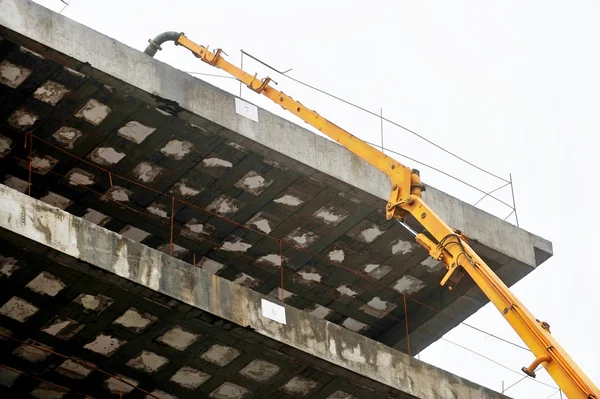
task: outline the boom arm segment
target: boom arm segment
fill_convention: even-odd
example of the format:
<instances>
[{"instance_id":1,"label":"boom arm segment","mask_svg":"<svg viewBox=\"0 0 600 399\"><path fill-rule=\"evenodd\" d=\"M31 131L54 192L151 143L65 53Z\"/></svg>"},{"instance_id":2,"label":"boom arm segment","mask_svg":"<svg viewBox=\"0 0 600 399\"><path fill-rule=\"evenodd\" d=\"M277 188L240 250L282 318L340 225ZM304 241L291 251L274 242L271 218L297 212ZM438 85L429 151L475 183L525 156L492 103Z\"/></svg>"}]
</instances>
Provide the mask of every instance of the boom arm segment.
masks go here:
<instances>
[{"instance_id":1,"label":"boom arm segment","mask_svg":"<svg viewBox=\"0 0 600 399\"><path fill-rule=\"evenodd\" d=\"M329 121L284 93L273 88L269 77L260 80L225 60L221 55L221 48L212 52L188 39L183 33L167 32L152 39L144 52L153 57L164 41L171 40L191 51L197 58L230 74L256 92L264 95L288 111L302 119L390 177L392 188L386 208L386 219L395 218L403 222L410 213L433 238L421 233L415 235L415 239L434 258L446 264L447 272L440 285L449 284L451 289L465 271L474 281L501 313L536 357L530 366L521 368L527 375L535 377L535 370L539 364L543 365L562 390L569 398L586 399L600 399L600 391L575 363L551 335L549 325L536 319L480 257L470 247L461 232L453 231L422 199L421 193L424 189L418 171L410 169Z\"/></svg>"}]
</instances>

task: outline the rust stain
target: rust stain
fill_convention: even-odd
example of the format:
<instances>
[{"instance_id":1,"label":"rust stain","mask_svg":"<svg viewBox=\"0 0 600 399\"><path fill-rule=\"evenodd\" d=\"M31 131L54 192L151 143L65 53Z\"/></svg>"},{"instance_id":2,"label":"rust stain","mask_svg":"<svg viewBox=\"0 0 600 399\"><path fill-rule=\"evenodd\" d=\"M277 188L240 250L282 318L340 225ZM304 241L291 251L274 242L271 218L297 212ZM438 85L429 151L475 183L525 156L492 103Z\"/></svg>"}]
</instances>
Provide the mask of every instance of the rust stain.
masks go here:
<instances>
[{"instance_id":1,"label":"rust stain","mask_svg":"<svg viewBox=\"0 0 600 399\"><path fill-rule=\"evenodd\" d=\"M237 286L233 286L232 293L233 294L231 310L231 315L232 321L240 325L245 326L247 321L245 309L245 294L242 288Z\"/></svg>"},{"instance_id":2,"label":"rust stain","mask_svg":"<svg viewBox=\"0 0 600 399\"><path fill-rule=\"evenodd\" d=\"M211 277L211 283L212 287L211 294L211 302L209 306L213 314L220 316L222 315L221 310L221 305L220 301L221 297L220 293L221 289L220 281L219 277L214 274Z\"/></svg>"}]
</instances>

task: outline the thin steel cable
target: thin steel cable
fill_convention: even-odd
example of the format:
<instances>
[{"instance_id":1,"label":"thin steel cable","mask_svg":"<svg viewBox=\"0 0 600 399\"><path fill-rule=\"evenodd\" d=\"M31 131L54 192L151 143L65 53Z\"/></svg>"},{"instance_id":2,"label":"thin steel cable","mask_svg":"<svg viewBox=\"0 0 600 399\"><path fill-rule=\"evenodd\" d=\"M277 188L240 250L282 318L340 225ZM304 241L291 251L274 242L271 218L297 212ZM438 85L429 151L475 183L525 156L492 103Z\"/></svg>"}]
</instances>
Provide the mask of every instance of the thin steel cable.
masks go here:
<instances>
[{"instance_id":1,"label":"thin steel cable","mask_svg":"<svg viewBox=\"0 0 600 399\"><path fill-rule=\"evenodd\" d=\"M59 12L59 14L63 14L62 13L70 4L73 0L70 0L68 3L64 0L60 0L64 5L62 9Z\"/></svg>"},{"instance_id":2,"label":"thin steel cable","mask_svg":"<svg viewBox=\"0 0 600 399\"><path fill-rule=\"evenodd\" d=\"M504 393L524 380L528 378L532 381L534 381L546 386L556 389L557 391L553 393L553 395L559 392L561 388L555 387L553 386L525 375L525 376L520 379L505 389L504 389L503 393ZM540 365L535 371L536 372L537 372L544 367Z\"/></svg>"},{"instance_id":3,"label":"thin steel cable","mask_svg":"<svg viewBox=\"0 0 600 399\"><path fill-rule=\"evenodd\" d=\"M515 374L522 376L522 373L517 371L494 360L489 357L455 342L449 340L441 336L440 340L444 341L461 348L485 359ZM525 375L523 378L507 388L503 391L505 392L512 387L524 379L529 378L533 381L542 385L547 386L551 388L557 389L557 387L550 385L539 380L534 379Z\"/></svg>"},{"instance_id":4,"label":"thin steel cable","mask_svg":"<svg viewBox=\"0 0 600 399\"><path fill-rule=\"evenodd\" d=\"M492 195L488 194L488 192L477 187L472 184L467 182L440 169L413 158L405 155L394 150L389 149L384 147L386 151L390 152L426 167L446 176L455 180L461 183L478 191L483 194L486 194L490 197L508 207L514 210L513 206L498 198ZM368 141L364 142L368 144L377 147L377 145ZM509 182L507 185L511 183Z\"/></svg>"},{"instance_id":5,"label":"thin steel cable","mask_svg":"<svg viewBox=\"0 0 600 399\"><path fill-rule=\"evenodd\" d=\"M508 387L504 389L502 393L504 394L506 392L510 389L518 384L524 380L529 376L526 375ZM537 382L539 381L535 380L533 380Z\"/></svg>"},{"instance_id":6,"label":"thin steel cable","mask_svg":"<svg viewBox=\"0 0 600 399\"><path fill-rule=\"evenodd\" d=\"M382 150L386 150L395 154L403 157L413 162L417 163L466 185L484 194L486 194L497 201L511 208L512 206L487 192L459 178L433 166L385 147L382 145L377 145L364 140L367 143L376 147L380 147ZM311 86L303 83L271 67L268 67L278 73L283 75L308 87L312 88L339 100L363 110L375 116L379 117L382 122L385 120L400 127L405 128L383 117L382 114L378 115L370 111L364 109L359 106L350 103ZM236 79L236 77L213 74L197 72L186 72L192 74L224 78ZM475 167L509 184L510 182L490 172L486 171L475 165L471 164L471 166ZM453 154L453 155L470 164L469 162ZM242 53L251 56L242 50ZM435 145L439 147L436 143Z\"/></svg>"},{"instance_id":7,"label":"thin steel cable","mask_svg":"<svg viewBox=\"0 0 600 399\"><path fill-rule=\"evenodd\" d=\"M523 375L522 374L513 369L498 362L476 351L466 347L462 345L449 340L441 336L440 340L447 342L458 347L483 358L507 370L519 375Z\"/></svg>"},{"instance_id":8,"label":"thin steel cable","mask_svg":"<svg viewBox=\"0 0 600 399\"><path fill-rule=\"evenodd\" d=\"M292 77L273 67L243 50L240 51L244 54L270 69L281 75L286 77L291 80L306 87L310 88L321 93L367 113L382 119L416 136L443 151L469 165L504 182L508 182L509 181L472 163L456 154L455 154L441 146L412 130L391 120L384 118L376 113L341 98L323 90Z\"/></svg>"},{"instance_id":9,"label":"thin steel cable","mask_svg":"<svg viewBox=\"0 0 600 399\"><path fill-rule=\"evenodd\" d=\"M475 203L472 205L475 206L487 197L492 195L491 194L499 190L510 185L512 183L508 182L510 183L506 183L499 187L487 193Z\"/></svg>"},{"instance_id":10,"label":"thin steel cable","mask_svg":"<svg viewBox=\"0 0 600 399\"><path fill-rule=\"evenodd\" d=\"M190 74L195 75L200 75L214 77L230 79L238 80L236 78L232 76L228 76L215 74L206 73L189 71L186 71L184 72Z\"/></svg>"},{"instance_id":11,"label":"thin steel cable","mask_svg":"<svg viewBox=\"0 0 600 399\"><path fill-rule=\"evenodd\" d=\"M553 393L549 396L544 399L549 399L556 395L557 393L561 393L561 398L562 396L561 389L558 389L557 391Z\"/></svg>"}]
</instances>

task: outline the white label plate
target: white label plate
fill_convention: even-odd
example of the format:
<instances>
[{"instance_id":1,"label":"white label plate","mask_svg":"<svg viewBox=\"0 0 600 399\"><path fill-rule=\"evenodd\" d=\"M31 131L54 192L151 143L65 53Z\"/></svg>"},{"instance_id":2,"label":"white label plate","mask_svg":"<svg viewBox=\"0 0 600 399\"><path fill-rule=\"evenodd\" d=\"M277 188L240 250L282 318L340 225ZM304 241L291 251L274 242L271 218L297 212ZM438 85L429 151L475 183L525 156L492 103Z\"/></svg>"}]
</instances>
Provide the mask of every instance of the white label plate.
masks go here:
<instances>
[{"instance_id":1,"label":"white label plate","mask_svg":"<svg viewBox=\"0 0 600 399\"><path fill-rule=\"evenodd\" d=\"M252 120L258 123L258 109L256 106L236 97L235 102L236 113L247 118Z\"/></svg>"},{"instance_id":2,"label":"white label plate","mask_svg":"<svg viewBox=\"0 0 600 399\"><path fill-rule=\"evenodd\" d=\"M265 317L273 320L286 325L286 315L284 307L268 301L261 298L261 302L262 314Z\"/></svg>"}]
</instances>

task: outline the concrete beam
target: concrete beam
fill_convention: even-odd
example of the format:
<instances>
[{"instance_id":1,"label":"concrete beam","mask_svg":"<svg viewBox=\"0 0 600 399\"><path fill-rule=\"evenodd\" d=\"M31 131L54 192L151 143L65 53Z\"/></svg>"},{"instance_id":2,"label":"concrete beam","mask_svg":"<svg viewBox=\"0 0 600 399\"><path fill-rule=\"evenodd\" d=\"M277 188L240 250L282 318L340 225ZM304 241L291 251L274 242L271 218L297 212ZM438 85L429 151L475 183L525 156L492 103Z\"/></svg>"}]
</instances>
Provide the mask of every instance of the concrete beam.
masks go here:
<instances>
[{"instance_id":1,"label":"concrete beam","mask_svg":"<svg viewBox=\"0 0 600 399\"><path fill-rule=\"evenodd\" d=\"M384 384L420 398L459 398L496 399L504 396L437 368L334 324L315 317L305 312L285 305L286 325L262 316L262 301L265 297L250 289L238 285L148 247L7 187L0 184L0 227L146 287L223 318L241 326L250 327L259 333L312 355Z\"/></svg>"},{"instance_id":2,"label":"concrete beam","mask_svg":"<svg viewBox=\"0 0 600 399\"><path fill-rule=\"evenodd\" d=\"M0 33L9 37L17 37L42 44L31 43L32 48L50 58L54 57L112 85L117 85L133 95L152 103L173 102L180 108L179 116L192 122L207 119L223 127L222 134L259 153L268 154L269 158L288 165L310 176L316 176L332 185L347 183L357 188L367 200L383 208L388 197L390 186L387 176L337 144L269 112L258 108L258 123L237 114L235 110L235 96L148 56L141 52L30 1L18 0L5 0L0 3ZM533 269L552 255L552 244L544 239L512 225L440 191L429 187L423 198L449 225L464 232L473 240L523 263ZM158 32L147 32L151 36ZM140 43L141 49L146 43ZM82 63L90 64L82 67Z\"/></svg>"}]
</instances>

